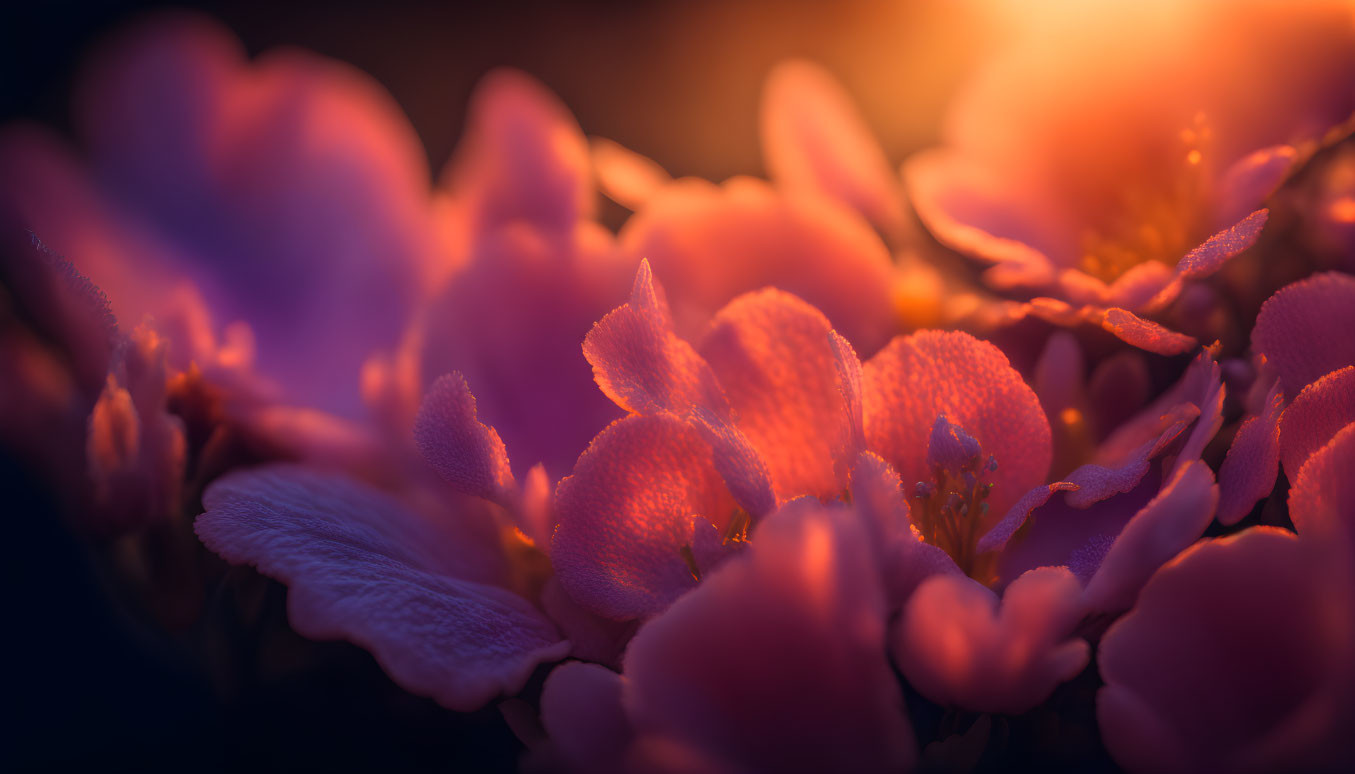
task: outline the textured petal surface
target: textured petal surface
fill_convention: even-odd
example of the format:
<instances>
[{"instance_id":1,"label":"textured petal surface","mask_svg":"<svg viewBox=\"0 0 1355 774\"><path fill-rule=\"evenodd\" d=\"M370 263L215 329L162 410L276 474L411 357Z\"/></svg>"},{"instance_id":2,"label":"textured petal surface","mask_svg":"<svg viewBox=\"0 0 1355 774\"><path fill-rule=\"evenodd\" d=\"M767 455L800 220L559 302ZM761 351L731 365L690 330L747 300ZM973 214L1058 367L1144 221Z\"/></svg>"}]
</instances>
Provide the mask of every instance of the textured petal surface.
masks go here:
<instances>
[{"instance_id":1,"label":"textured petal surface","mask_svg":"<svg viewBox=\"0 0 1355 774\"><path fill-rule=\"evenodd\" d=\"M1339 432L1321 449L1310 457L1299 472L1290 494L1290 515L1297 530L1303 535L1315 529L1321 534L1340 534L1343 530L1350 537L1352 549L1355 549L1355 475L1355 424L1351 424Z\"/></svg>"},{"instance_id":2,"label":"textured petal surface","mask_svg":"<svg viewBox=\"0 0 1355 774\"><path fill-rule=\"evenodd\" d=\"M1158 495L1134 516L1115 539L1086 586L1086 602L1090 609L1103 612L1117 612L1131 608L1140 589L1156 569L1182 551L1199 537L1212 520L1219 495L1212 472L1205 463L1195 460L1180 468Z\"/></svg>"},{"instance_id":3,"label":"textured petal surface","mask_svg":"<svg viewBox=\"0 0 1355 774\"><path fill-rule=\"evenodd\" d=\"M1332 272L1315 275L1287 286L1273 295L1262 307L1252 332L1252 344L1255 351L1265 357L1278 374L1286 396L1297 396L1304 387L1327 373L1355 363L1355 337L1343 335L1315 336L1316 331L1355 331L1355 277Z\"/></svg>"},{"instance_id":4,"label":"textured petal surface","mask_svg":"<svg viewBox=\"0 0 1355 774\"><path fill-rule=\"evenodd\" d=\"M1277 384L1268 397L1265 408L1260 415L1248 417L1239 429L1219 471L1220 497L1217 517L1221 524L1228 525L1237 524L1257 502L1268 495L1274 487L1279 470L1280 450L1280 420L1283 409L1283 399Z\"/></svg>"},{"instance_id":5,"label":"textured petal surface","mask_svg":"<svg viewBox=\"0 0 1355 774\"><path fill-rule=\"evenodd\" d=\"M824 69L803 59L781 63L769 75L762 97L760 128L765 163L771 179L784 189L809 191L832 198L861 212L869 221L886 234L895 233L903 218L901 183L879 145L842 87Z\"/></svg>"},{"instance_id":6,"label":"textured petal surface","mask_svg":"<svg viewBox=\"0 0 1355 774\"><path fill-rule=\"evenodd\" d=\"M622 246L633 259L649 258L655 274L670 291L678 334L695 340L715 311L740 294L770 286L792 293L821 310L861 352L874 352L897 328L892 296L892 263L885 245L858 214L815 197L778 192L760 181L739 177L718 187L699 180L681 179L658 194L623 227L620 237Z\"/></svg>"},{"instance_id":7,"label":"textured petal surface","mask_svg":"<svg viewBox=\"0 0 1355 774\"><path fill-rule=\"evenodd\" d=\"M1279 456L1291 481L1296 478L1309 457L1326 444L1339 430L1355 421L1355 366L1348 366L1324 376L1305 387L1285 410L1279 425Z\"/></svg>"},{"instance_id":8,"label":"textured petal surface","mask_svg":"<svg viewBox=\"0 0 1355 774\"><path fill-rule=\"evenodd\" d=\"M995 484L990 500L993 523L1030 489L1045 482L1052 456L1051 433L1039 400L997 348L961 332L923 332L897 339L864 365L864 411L868 447L892 464L906 485L932 478L926 462L927 440L938 415L942 414L978 441L985 455L995 456L999 467L990 480Z\"/></svg>"},{"instance_id":9,"label":"textured petal surface","mask_svg":"<svg viewBox=\"0 0 1355 774\"><path fill-rule=\"evenodd\" d=\"M1253 245L1259 237L1268 219L1269 211L1262 208L1246 216L1233 225L1212 235L1203 243L1189 252L1178 262L1175 278L1147 303L1149 310L1156 310L1164 308L1179 296L1186 282L1205 278L1215 273L1229 261Z\"/></svg>"},{"instance_id":10,"label":"textured petal surface","mask_svg":"<svg viewBox=\"0 0 1355 774\"><path fill-rule=\"evenodd\" d=\"M885 656L885 603L864 533L855 521L839 518L816 503L801 501L797 507L784 508L760 525L748 553L725 564L696 590L641 628L625 656L624 702L638 731L666 738L703 756L728 761L743 771L896 771L910 766L917 755L900 693Z\"/></svg>"},{"instance_id":11,"label":"textured petal surface","mask_svg":"<svg viewBox=\"0 0 1355 774\"><path fill-rule=\"evenodd\" d=\"M194 526L203 543L232 563L249 564L289 586L288 606L291 623L302 635L318 639L347 639L371 651L388 674L403 687L459 711L472 711L499 694L519 691L537 665L564 657L569 649L552 624L523 599L503 589L459 579L458 554L473 555L487 547L460 544L438 526L386 496L350 480L287 466L233 474L216 482L203 497L206 510Z\"/></svg>"},{"instance_id":12,"label":"textured petal surface","mask_svg":"<svg viewBox=\"0 0 1355 774\"><path fill-rule=\"evenodd\" d=\"M425 397L417 418L414 433L415 440L426 461L449 483L460 492L502 503L508 502L514 493L515 485L505 447L495 430L478 421L475 400L464 378L458 372L440 378Z\"/></svg>"},{"instance_id":13,"label":"textured petal surface","mask_svg":"<svg viewBox=\"0 0 1355 774\"><path fill-rule=\"evenodd\" d=\"M1201 542L1158 572L1141 592L1137 607L1108 630L1097 655L1105 686L1097 698L1097 715L1107 747L1118 763L1133 772L1340 770L1351 762L1348 729L1332 723L1340 719L1329 703L1349 688L1340 676L1349 669L1348 655L1355 647L1355 626L1348 593L1331 593L1324 573L1315 571L1310 553L1292 534L1271 528L1254 528L1232 537Z\"/></svg>"},{"instance_id":14,"label":"textured petal surface","mask_svg":"<svg viewBox=\"0 0 1355 774\"><path fill-rule=\"evenodd\" d=\"M698 583L682 554L684 545L690 549L702 574L710 570L725 553L713 524L723 527L734 510L733 501L714 466L711 448L688 423L668 415L627 417L611 425L598 436L580 458L572 476L561 481L556 490L557 527L551 545L551 557L560 583L575 601L598 614L620 620L656 614Z\"/></svg>"},{"instance_id":15,"label":"textured petal surface","mask_svg":"<svg viewBox=\"0 0 1355 774\"><path fill-rule=\"evenodd\" d=\"M740 429L758 449L769 470L776 495L784 500L808 493L822 499L837 497L845 487L846 459L851 440L848 410L839 384L838 369L829 336L832 327L820 312L797 298L781 291L768 289L737 298L717 314L700 345L700 351L722 385Z\"/></svg>"},{"instance_id":16,"label":"textured petal surface","mask_svg":"<svg viewBox=\"0 0 1355 774\"><path fill-rule=\"evenodd\" d=\"M909 681L921 694L944 706L979 712L1021 713L1043 702L1058 684L1077 675L1088 663L1090 651L1087 643L1070 635L1082 616L1080 584L1066 568L1044 568L1024 574L1008 586L1001 601L988 588L963 576L937 576L923 582L910 599L898 627L894 657Z\"/></svg>"}]
</instances>

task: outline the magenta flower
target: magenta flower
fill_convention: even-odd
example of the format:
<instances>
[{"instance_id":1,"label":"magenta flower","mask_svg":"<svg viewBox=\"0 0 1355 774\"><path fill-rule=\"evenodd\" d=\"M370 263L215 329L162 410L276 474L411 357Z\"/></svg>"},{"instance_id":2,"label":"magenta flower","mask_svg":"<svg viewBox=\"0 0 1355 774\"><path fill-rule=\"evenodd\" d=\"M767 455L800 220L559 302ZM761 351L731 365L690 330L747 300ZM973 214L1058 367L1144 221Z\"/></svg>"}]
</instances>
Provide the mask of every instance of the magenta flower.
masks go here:
<instances>
[{"instance_id":1,"label":"magenta flower","mask_svg":"<svg viewBox=\"0 0 1355 774\"><path fill-rule=\"evenodd\" d=\"M1194 349L1193 337L1157 325L1188 284L1213 274L1255 241L1266 221L1265 198L1355 111L1355 34L1346 4L1321 0L1281 6L1250 0L1240 3L1166 4L1099 4L1094 12L1037 15L999 52L953 108L946 130L947 146L912 158L905 169L911 198L922 221L943 243L993 265L984 276L991 286L1039 295L1025 311L1062 325L1091 322L1134 345L1163 355Z\"/></svg>"}]
</instances>

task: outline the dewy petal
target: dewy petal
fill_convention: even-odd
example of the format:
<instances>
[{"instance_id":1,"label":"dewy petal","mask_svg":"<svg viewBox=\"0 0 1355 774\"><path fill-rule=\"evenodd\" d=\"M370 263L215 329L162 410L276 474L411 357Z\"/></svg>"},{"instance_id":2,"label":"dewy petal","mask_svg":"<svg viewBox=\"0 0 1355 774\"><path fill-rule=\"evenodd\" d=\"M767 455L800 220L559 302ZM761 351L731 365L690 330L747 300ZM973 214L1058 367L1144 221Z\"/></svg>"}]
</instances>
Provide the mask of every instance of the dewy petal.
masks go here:
<instances>
[{"instance_id":1,"label":"dewy petal","mask_svg":"<svg viewBox=\"0 0 1355 774\"><path fill-rule=\"evenodd\" d=\"M1313 564L1314 555L1292 533L1260 526L1234 536L1198 543L1157 573L1142 590L1136 608L1109 628L1098 652L1099 670L1106 684L1097 696L1097 715L1105 743L1115 760L1131 772L1262 771L1274 770L1345 771L1351 762L1350 730L1332 704L1349 698L1349 655L1355 648L1355 624L1348 590L1329 588L1329 575Z\"/></svg>"},{"instance_id":2,"label":"dewy petal","mask_svg":"<svg viewBox=\"0 0 1355 774\"><path fill-rule=\"evenodd\" d=\"M816 64L803 60L790 60L777 65L769 75L762 96L760 123L764 160L771 179L780 187L826 195L860 212L885 234L895 234L903 222L902 186L881 147L846 93L829 73Z\"/></svg>"},{"instance_id":3,"label":"dewy petal","mask_svg":"<svg viewBox=\"0 0 1355 774\"><path fill-rule=\"evenodd\" d=\"M993 591L964 576L937 576L924 581L913 594L898 625L894 657L912 686L926 697L942 705L971 711L1016 714L1033 708L1045 700L1057 685L1077 675L1087 665L1090 649L1086 642L1071 636L1082 615L1079 583L1065 567L1050 567L1029 571L1008 586L1000 603Z\"/></svg>"},{"instance_id":4,"label":"dewy petal","mask_svg":"<svg viewBox=\"0 0 1355 774\"><path fill-rule=\"evenodd\" d=\"M597 385L618 405L632 413L651 414L663 411L684 415L694 406L706 406L720 415L727 414L728 404L709 365L691 345L673 332L666 305L659 301L662 295L653 279L648 260L641 260L631 300L614 310L597 323L584 340L583 353L593 368Z\"/></svg>"},{"instance_id":5,"label":"dewy petal","mask_svg":"<svg viewBox=\"0 0 1355 774\"><path fill-rule=\"evenodd\" d=\"M611 670L594 664L568 662L555 668L545 681L541 698L541 720L555 748L575 772L620 772L625 752L633 740L634 732L622 706L622 676Z\"/></svg>"},{"instance_id":6,"label":"dewy petal","mask_svg":"<svg viewBox=\"0 0 1355 774\"><path fill-rule=\"evenodd\" d=\"M1176 355L1186 353L1197 347L1198 343L1193 337L1170 330L1156 323L1139 317L1126 309L1112 307L1105 310L1100 325L1106 330L1126 342L1143 350L1163 355Z\"/></svg>"},{"instance_id":7,"label":"dewy petal","mask_svg":"<svg viewBox=\"0 0 1355 774\"><path fill-rule=\"evenodd\" d=\"M865 449L863 406L863 366L854 349L848 341L835 331L829 331L829 341L834 357L835 370L837 374L839 390L843 397L850 430L849 452L855 456Z\"/></svg>"},{"instance_id":8,"label":"dewy petal","mask_svg":"<svg viewBox=\"0 0 1355 774\"><path fill-rule=\"evenodd\" d=\"M471 227L483 232L519 219L546 230L569 231L578 221L591 218L597 208L588 143L568 109L541 84L523 72L500 68L483 77L471 98L466 135L443 173L443 185L472 208Z\"/></svg>"},{"instance_id":9,"label":"dewy petal","mask_svg":"<svg viewBox=\"0 0 1355 774\"><path fill-rule=\"evenodd\" d=\"M1351 542L1351 548L1355 551L1355 475L1355 422L1340 431L1324 446L1309 457L1299 472L1291 490L1289 500L1290 515L1297 531L1305 535L1314 530L1326 530L1325 534L1346 532Z\"/></svg>"},{"instance_id":10,"label":"dewy petal","mask_svg":"<svg viewBox=\"0 0 1355 774\"><path fill-rule=\"evenodd\" d=\"M975 467L980 458L982 450L977 440L965 432L963 428L948 421L944 414L938 414L928 438L926 462L929 469L958 470L968 467Z\"/></svg>"},{"instance_id":11,"label":"dewy petal","mask_svg":"<svg viewBox=\"0 0 1355 774\"><path fill-rule=\"evenodd\" d=\"M388 674L403 687L459 711L472 711L499 694L517 692L539 664L563 658L570 648L550 623L525 600L505 590L460 579L456 571L457 553L474 553L478 546L457 544L432 523L392 499L350 479L284 466L232 474L214 483L204 495L205 513L197 518L195 530L206 545L232 563L250 564L289 586L289 619L299 633L315 639L347 639L371 651Z\"/></svg>"},{"instance_id":12,"label":"dewy petal","mask_svg":"<svg viewBox=\"0 0 1355 774\"><path fill-rule=\"evenodd\" d=\"M625 655L624 703L638 733L657 736L746 771L900 771L912 766L917 754L902 697L885 655L885 605L870 549L860 525L809 500L799 500L762 522L747 553L726 563L697 589L641 628Z\"/></svg>"},{"instance_id":13,"label":"dewy petal","mask_svg":"<svg viewBox=\"0 0 1355 774\"><path fill-rule=\"evenodd\" d=\"M1355 365L1355 337L1341 334L1355 329L1355 277L1335 272L1316 274L1282 288L1264 303L1257 317L1251 338L1253 349L1266 358L1280 378L1286 396L1297 396L1304 387L1326 374L1348 365ZM1323 330L1336 335L1320 335Z\"/></svg>"},{"instance_id":14,"label":"dewy petal","mask_svg":"<svg viewBox=\"0 0 1355 774\"><path fill-rule=\"evenodd\" d=\"M756 521L775 509L778 499L773 490L771 478L762 457L739 427L723 419L707 408L698 405L687 417L712 449L713 463L737 503Z\"/></svg>"},{"instance_id":15,"label":"dewy petal","mask_svg":"<svg viewBox=\"0 0 1355 774\"><path fill-rule=\"evenodd\" d=\"M1052 458L1051 431L1038 399L998 348L964 333L927 331L896 339L864 366L863 392L866 436L869 448L893 465L907 486L933 477L926 461L927 440L939 414L977 439L985 455L995 456L999 469L988 479L995 484L989 501L993 523L1033 487L1045 482Z\"/></svg>"},{"instance_id":16,"label":"dewy petal","mask_svg":"<svg viewBox=\"0 0 1355 774\"><path fill-rule=\"evenodd\" d=\"M454 373L438 378L422 402L414 429L414 438L424 458L440 475L458 491L506 505L514 498L516 487L504 444L495 429L478 422L475 399L462 374Z\"/></svg>"},{"instance_id":17,"label":"dewy petal","mask_svg":"<svg viewBox=\"0 0 1355 774\"><path fill-rule=\"evenodd\" d=\"M738 297L718 313L700 344L700 351L724 389L738 426L759 451L770 472L774 490L783 501L806 493L826 500L840 495L846 483L844 458L851 441L848 411L838 380L837 360L829 339L831 324L820 312L794 296L771 288Z\"/></svg>"},{"instance_id":18,"label":"dewy petal","mask_svg":"<svg viewBox=\"0 0 1355 774\"><path fill-rule=\"evenodd\" d=\"M556 492L557 527L551 545L551 557L559 582L575 601L598 614L615 619L629 619L656 614L698 583L683 555L684 546L691 550L700 573L707 574L725 553L715 529L725 525L736 506L715 467L711 448L687 421L666 414L651 416L634 415L615 422L600 434L579 459L572 476L561 481Z\"/></svg>"},{"instance_id":19,"label":"dewy petal","mask_svg":"<svg viewBox=\"0 0 1355 774\"><path fill-rule=\"evenodd\" d=\"M794 294L822 311L859 350L872 353L898 328L893 298L893 262L881 238L854 212L817 197L777 191L762 181L737 177L720 186L693 179L682 179L663 189L625 224L619 237L623 248L633 259L648 258L674 299L673 313L679 335L695 339L718 309L740 294L770 286Z\"/></svg>"},{"instance_id":20,"label":"dewy petal","mask_svg":"<svg viewBox=\"0 0 1355 774\"><path fill-rule=\"evenodd\" d=\"M1219 470L1220 497L1217 516L1220 523L1231 526L1241 520L1258 501L1270 494L1279 472L1280 446L1280 421L1284 406L1277 382L1267 399L1265 409L1260 415L1248 417L1238 431Z\"/></svg>"},{"instance_id":21,"label":"dewy petal","mask_svg":"<svg viewBox=\"0 0 1355 774\"><path fill-rule=\"evenodd\" d=\"M1170 560L1197 539L1213 519L1219 494L1212 471L1202 461L1194 460L1178 468L1174 477L1159 494L1132 518L1110 547L1087 586L1085 597L1089 609L1102 612L1119 612L1132 607L1139 590L1158 567Z\"/></svg>"},{"instance_id":22,"label":"dewy petal","mask_svg":"<svg viewBox=\"0 0 1355 774\"><path fill-rule=\"evenodd\" d=\"M1323 376L1305 387L1285 410L1279 424L1279 455L1287 474L1293 482L1310 456L1323 447L1339 430L1355 421L1355 366L1348 366Z\"/></svg>"},{"instance_id":23,"label":"dewy petal","mask_svg":"<svg viewBox=\"0 0 1355 774\"><path fill-rule=\"evenodd\" d=\"M1214 221L1219 229L1238 222L1259 203L1264 201L1271 195L1293 168L1298 159L1298 151L1290 145L1277 145L1254 151L1231 165L1219 180L1218 191L1214 205Z\"/></svg>"},{"instance_id":24,"label":"dewy petal","mask_svg":"<svg viewBox=\"0 0 1355 774\"><path fill-rule=\"evenodd\" d=\"M1163 309L1179 296L1186 282L1202 279L1215 273L1229 261L1249 248L1256 242L1268 219L1269 210L1259 209L1242 218L1234 224L1212 235L1203 243L1189 252L1178 262L1175 278L1146 304L1145 311L1155 311Z\"/></svg>"}]
</instances>

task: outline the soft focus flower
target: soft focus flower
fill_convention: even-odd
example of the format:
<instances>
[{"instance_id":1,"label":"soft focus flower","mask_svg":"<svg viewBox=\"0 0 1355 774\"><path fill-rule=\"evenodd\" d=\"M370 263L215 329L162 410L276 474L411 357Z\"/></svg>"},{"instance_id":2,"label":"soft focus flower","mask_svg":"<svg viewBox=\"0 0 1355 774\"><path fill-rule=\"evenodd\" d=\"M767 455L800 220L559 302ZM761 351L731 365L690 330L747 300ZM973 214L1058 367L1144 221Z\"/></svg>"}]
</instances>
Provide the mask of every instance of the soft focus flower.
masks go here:
<instances>
[{"instance_id":1,"label":"soft focus flower","mask_svg":"<svg viewBox=\"0 0 1355 774\"><path fill-rule=\"evenodd\" d=\"M1189 282L1209 276L1255 241L1266 221L1265 197L1355 110L1355 22L1348 2L1316 0L1281 5L1257 1L1211 2L1184 5L1164 2L1022 7L1031 16L954 106L946 127L946 147L911 158L905 174L918 215L942 242L994 265L984 276L992 286L1041 294L1026 311L1062 324L1090 321L1138 347L1168 355L1190 350L1195 341L1143 318L1163 315Z\"/></svg>"}]
</instances>

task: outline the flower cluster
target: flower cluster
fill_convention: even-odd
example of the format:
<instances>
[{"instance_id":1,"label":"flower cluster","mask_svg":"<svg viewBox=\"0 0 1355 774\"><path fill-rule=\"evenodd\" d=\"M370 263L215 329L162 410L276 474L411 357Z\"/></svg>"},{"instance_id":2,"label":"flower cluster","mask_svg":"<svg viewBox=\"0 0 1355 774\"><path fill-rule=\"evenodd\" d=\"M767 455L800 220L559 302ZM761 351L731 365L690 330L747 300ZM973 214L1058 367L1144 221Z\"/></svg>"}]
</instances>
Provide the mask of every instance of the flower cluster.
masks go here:
<instances>
[{"instance_id":1,"label":"flower cluster","mask_svg":"<svg viewBox=\"0 0 1355 774\"><path fill-rule=\"evenodd\" d=\"M941 144L893 165L842 88L816 64L790 61L771 72L760 109L767 179L681 179L612 140L590 139L555 96L522 72L494 71L475 90L460 147L433 183L414 133L381 87L351 68L297 51L246 58L228 34L202 19L172 16L137 27L106 50L76 93L77 147L33 125L1 131L0 442L29 460L83 535L179 557L137 576L147 597L182 623L202 613L190 590L224 568L192 557L202 549L286 584L289 625L308 639L344 639L369 651L397 685L460 713L496 704L526 748L524 766L557 771L904 771L1068 763L1038 724L1077 729L1093 758L1134 771L1343 770L1355 756L1355 166L1355 12L1346 2L1116 4L1053 18L1032 10L953 104ZM599 193L630 212L617 230L602 223Z\"/></svg>"}]
</instances>

